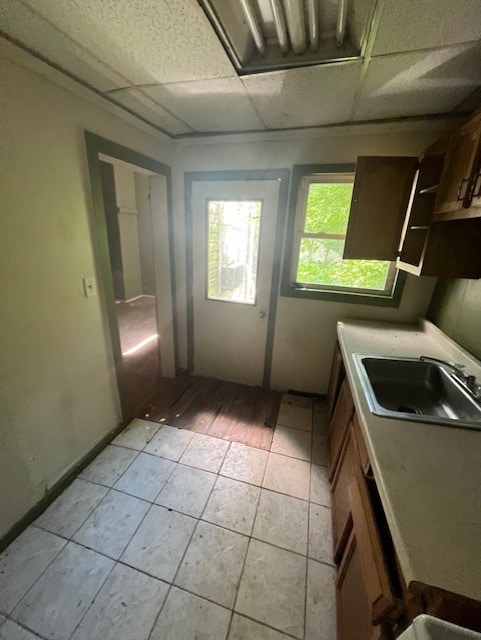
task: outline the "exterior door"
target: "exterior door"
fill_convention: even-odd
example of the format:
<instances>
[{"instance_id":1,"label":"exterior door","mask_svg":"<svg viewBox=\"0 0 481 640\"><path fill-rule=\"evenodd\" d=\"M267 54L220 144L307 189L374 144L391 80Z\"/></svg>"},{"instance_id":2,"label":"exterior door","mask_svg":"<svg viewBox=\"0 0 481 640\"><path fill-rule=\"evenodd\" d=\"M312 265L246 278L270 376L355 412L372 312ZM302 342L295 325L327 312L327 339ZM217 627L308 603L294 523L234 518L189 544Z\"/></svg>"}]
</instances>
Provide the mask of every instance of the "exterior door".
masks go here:
<instances>
[{"instance_id":1,"label":"exterior door","mask_svg":"<svg viewBox=\"0 0 481 640\"><path fill-rule=\"evenodd\" d=\"M192 194L193 236L193 329L194 374L216 377L221 379L262 386L264 372L277 214L280 182L276 180L226 181L197 181L193 183Z\"/></svg>"}]
</instances>

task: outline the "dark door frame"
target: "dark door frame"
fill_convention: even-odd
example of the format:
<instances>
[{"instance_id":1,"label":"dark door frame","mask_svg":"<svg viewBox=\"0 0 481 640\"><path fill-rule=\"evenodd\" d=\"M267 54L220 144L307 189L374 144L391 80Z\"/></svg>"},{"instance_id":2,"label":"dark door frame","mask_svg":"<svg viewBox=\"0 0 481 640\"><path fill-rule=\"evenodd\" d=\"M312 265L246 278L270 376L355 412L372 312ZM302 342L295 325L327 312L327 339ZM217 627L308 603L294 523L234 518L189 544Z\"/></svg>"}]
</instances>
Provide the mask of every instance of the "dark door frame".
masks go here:
<instances>
[{"instance_id":1,"label":"dark door frame","mask_svg":"<svg viewBox=\"0 0 481 640\"><path fill-rule=\"evenodd\" d=\"M172 201L172 185L171 168L167 165L93 133L84 131L92 197L93 215L93 239L97 265L102 284L103 294L102 298L106 311L113 353L122 417L125 421L127 413L122 385L122 374L123 366L119 333L116 314L113 281L111 270L107 229L101 179L100 153L129 163L165 177L167 189L167 205L168 237L170 252L170 269L173 313L176 309L175 270ZM176 371L178 364L178 339L176 323L174 322L173 330L174 336L174 354Z\"/></svg>"},{"instance_id":2,"label":"dark door frame","mask_svg":"<svg viewBox=\"0 0 481 640\"><path fill-rule=\"evenodd\" d=\"M192 203L193 183L199 181L256 181L279 180L279 195L271 288L269 305L266 347L263 376L263 388L269 388L271 374L274 336L282 261L282 254L287 208L290 173L290 169L280 168L275 169L185 172L184 178L185 194L186 255L187 295L187 346L188 370L192 372L194 367L194 314L193 291L193 214Z\"/></svg>"}]
</instances>

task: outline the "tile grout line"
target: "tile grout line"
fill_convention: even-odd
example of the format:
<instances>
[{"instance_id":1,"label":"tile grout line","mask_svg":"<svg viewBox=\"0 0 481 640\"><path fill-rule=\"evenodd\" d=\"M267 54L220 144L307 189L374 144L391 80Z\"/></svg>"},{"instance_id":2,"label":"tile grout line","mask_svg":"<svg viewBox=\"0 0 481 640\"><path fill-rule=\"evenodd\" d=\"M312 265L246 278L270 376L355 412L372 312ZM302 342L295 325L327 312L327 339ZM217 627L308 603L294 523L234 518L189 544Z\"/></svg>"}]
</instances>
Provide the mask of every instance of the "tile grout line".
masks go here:
<instances>
[{"instance_id":1,"label":"tile grout line","mask_svg":"<svg viewBox=\"0 0 481 640\"><path fill-rule=\"evenodd\" d=\"M312 401L311 408L311 419L312 423L311 434L311 456L309 476L309 500L308 513L307 536L307 553L305 571L305 582L304 605L304 631L303 636L305 640L307 629L307 604L308 582L308 569L310 550L311 522L311 497L313 473L312 472L312 461L314 454L314 404Z\"/></svg>"},{"instance_id":2,"label":"tile grout line","mask_svg":"<svg viewBox=\"0 0 481 640\"><path fill-rule=\"evenodd\" d=\"M82 476L82 473L88 469L94 462L98 460L99 456L105 451L106 451L109 446L113 446L120 449L124 449L128 451L136 451L136 455L134 457L124 470L120 474L115 480L113 484L119 481L120 479L127 471L133 463L140 455L141 451L137 450L130 449L122 446L109 444L100 452L88 466L76 478L82 479L84 480L91 481L90 479ZM95 484L99 484L102 486L107 486L110 490L114 486L105 485L99 482L94 482Z\"/></svg>"},{"instance_id":3,"label":"tile grout line","mask_svg":"<svg viewBox=\"0 0 481 640\"><path fill-rule=\"evenodd\" d=\"M172 590L172 587L181 588L174 584L186 555L189 549L200 522L217 482L217 477L213 484L199 518L198 518L180 561L171 582L164 601L156 617L153 625L146 640L150 640L153 632L159 620L169 595ZM222 460L219 466L219 471L223 464L226 456L231 447L230 443L222 458ZM219 472L215 474L219 477ZM180 462L176 463L180 465Z\"/></svg>"},{"instance_id":4,"label":"tile grout line","mask_svg":"<svg viewBox=\"0 0 481 640\"><path fill-rule=\"evenodd\" d=\"M101 590L106 583L118 563L118 559L111 558L105 554L99 554L113 561L113 564L110 570L95 593L93 598L82 616L70 635L69 634L69 639L73 637L84 619L87 615ZM73 537L80 529L102 503L109 494L110 492L114 490L113 487L108 487L108 491L96 507L91 511L89 515L82 524L72 535L67 541L64 547L66 547L68 543L75 544L79 544L73 540ZM138 451L137 454L126 468L115 481L116 484L127 471L133 463L139 456L141 452ZM90 548L85 545L80 545L80 546L95 553L100 553L94 549ZM139 526L151 509L149 507L138 525ZM132 535L127 544L121 552L119 558L122 555L133 536ZM133 535L135 535L138 528L137 528Z\"/></svg>"},{"instance_id":5,"label":"tile grout line","mask_svg":"<svg viewBox=\"0 0 481 640\"><path fill-rule=\"evenodd\" d=\"M183 464L178 460L171 460L145 451L145 449L151 441L161 430L163 425L160 425L158 429L154 432L144 446L144 449L140 450L115 444L113 446L130 450L136 451L136 455L125 469L115 481L114 485L125 475L132 465L142 452L157 458L168 460L174 463L172 470L159 491L153 501L135 496L123 490L96 482L89 479L81 478L85 482L89 482L94 485L101 486L107 489L105 496L101 500L90 512L76 529L73 533L71 537L60 535L33 523L33 526L48 532L66 541L66 542L42 573L17 603L14 608L19 604L43 575L48 568L66 546L67 543L77 544L82 547L89 549L98 554L113 560L113 565L111 570L97 591L92 602L71 634L74 635L90 609L95 600L117 564L124 566L132 567L128 564L120 559L122 555L143 522L152 509L152 506L163 506L157 505L156 501L171 477L179 465L204 471L208 473L212 472L189 465ZM92 514L106 498L110 491L115 491L125 494L149 504L147 511L139 523L136 529L125 546L118 559L111 558L105 554L73 540L72 538L85 523L89 519ZM242 568L241 575L237 589L235 598L233 608L223 607L231 612L231 617L228 629L229 634L238 597L240 583L244 574L248 550L252 540L256 540L272 546L306 558L306 572L307 570L307 564L309 557L309 544L310 522L310 517L308 518L308 530L307 551L305 555L299 553L257 538L252 535L256 519L258 515L261 496L263 490L294 498L307 503L308 507L308 515L310 515L310 505L314 503L310 499L312 480L312 471L314 464L312 461L312 447L314 436L314 431L312 427L311 432L311 461L305 461L310 463L309 471L310 475L309 482L309 498L306 500L277 491L263 487L267 471L268 459L265 466L262 480L260 485L222 475L221 471L226 458L233 444L239 444L260 451L266 451L243 443L239 443L232 441L227 441L221 438L215 438L215 436L206 436L213 437L217 440L221 440L230 443L223 455L217 473L215 471L216 479L211 489L200 516L192 519L197 520L191 536L173 579L171 583L161 579L137 568L132 566L134 570L138 571L159 581L170 585L161 608L149 635L149 638L171 590L171 587L174 586L189 593L189 590L182 587L177 587L174 583L186 554L191 544L196 531L200 522L209 522L205 520L202 520L209 501L220 477L225 477L235 482L239 482L248 486L252 486L259 489L256 508L249 535L242 534L238 531L213 523L208 523L224 530L233 532L247 537L249 541ZM312 559L327 566L331 567L334 566L324 561L313 558ZM192 592L193 595L209 602L209 599ZM170 509L188 517L194 517L189 514L185 514L175 509ZM269 628L269 625L256 621L260 624ZM330 508L326 505L318 505L328 509ZM15 622L15 620L7 615L7 619L11 619ZM267 456L272 452L266 450ZM288 458L299 459L287 455ZM224 606L211 601L218 606ZM307 575L306 577L306 589L307 587ZM193 438L196 432L193 432ZM285 454L276 454L280 456ZM306 612L304 617L306 621ZM187 448L188 444L183 451ZM322 467L324 465L318 465ZM244 617L249 618L249 616Z\"/></svg>"},{"instance_id":6,"label":"tile grout line","mask_svg":"<svg viewBox=\"0 0 481 640\"><path fill-rule=\"evenodd\" d=\"M10 618L7 616L4 623L0 628L0 632L4 626L7 622L10 622L16 625L23 630L27 631L30 634L35 636L35 638L39 638L42 640L48 640L44 637L46 636L41 636L39 633L25 625L25 624L18 622L12 618Z\"/></svg>"},{"instance_id":7,"label":"tile grout line","mask_svg":"<svg viewBox=\"0 0 481 640\"><path fill-rule=\"evenodd\" d=\"M30 587L29 587L12 608L9 613L4 614L15 622L17 622L15 618L11 617L14 611L38 582L47 570L65 548L69 541L68 539L62 538L66 542L59 550L45 568L41 573L34 581Z\"/></svg>"},{"instance_id":8,"label":"tile grout line","mask_svg":"<svg viewBox=\"0 0 481 640\"><path fill-rule=\"evenodd\" d=\"M111 569L102 583L99 588L94 595L92 600L79 621L68 638L69 639L73 638L79 627L95 602L100 592L110 577L115 568L117 564L117 561L113 560L113 564ZM71 542L75 544L72 540Z\"/></svg>"},{"instance_id":9,"label":"tile grout line","mask_svg":"<svg viewBox=\"0 0 481 640\"><path fill-rule=\"evenodd\" d=\"M167 479L153 501L132 494L125 490L117 488L114 486L105 485L88 480L84 480L84 482L89 482L107 489L107 492L98 505L92 509L90 513L70 537L56 532L37 524L33 523L33 526L58 536L63 539L70 541L102 555L108 558L117 561L121 558L115 558L77 541L73 539L75 535L78 531L92 514L102 503L110 492L111 491L115 491L146 503L149 505L149 509L127 544L124 548L121 554L122 555L134 535L145 517L146 517L152 506L160 506L164 508L168 508L156 502L162 492L170 479L178 467L178 465L199 470L217 476L212 489L202 511L200 516L194 516L190 513L186 513L174 508L169 508L170 510L183 515L206 522L223 529L244 535L247 535L234 529L203 519L203 517L207 504L216 485L219 477L226 478L234 482L236 482L260 489L259 497L257 501L256 512L254 518L254 523L257 516L259 504L262 493L263 490L295 499L307 503L309 509L310 505L314 504L330 509L330 505L324 505L316 503L309 499L304 499L267 488L266 488L261 485L256 485L240 480L226 476L222 476L219 472L206 471L205 469L200 469L197 467L192 467L170 459L159 456L154 456L174 463L174 466ZM253 527L255 525L252 525L250 534L246 534L252 538L259 541L296 554L301 556L306 555L309 557L309 552L302 554L296 551L262 539L252 535ZM221 469L231 447L228 447L221 463L220 469ZM123 477L124 473L128 472L128 467L115 482L116 483ZM262 483L263 483L267 470L267 462L264 470ZM312 481L312 464L311 462L310 471L310 486ZM330 564L318 559L318 561L329 565ZM131 464L136 460L138 456L135 457ZM315 557L311 559L317 560ZM143 452L140 450L139 454Z\"/></svg>"},{"instance_id":10,"label":"tile grout line","mask_svg":"<svg viewBox=\"0 0 481 640\"><path fill-rule=\"evenodd\" d=\"M101 590L118 564L122 564L122 566L130 566L120 562L120 560L124 553L126 549L138 531L145 519L152 509L155 503L144 500L143 501L148 503L150 505L141 519L132 535L129 538L119 555L117 559L111 558L114 563L111 569L106 578L103 582L100 588L96 593L92 601L79 622L76 626L73 632L68 638L73 638L73 637L90 610L98 596ZM137 454L130 464L118 478L116 479L115 484L125 475L131 466L139 457L141 453L143 453L145 448L150 440L145 444L144 448ZM174 463L173 468L167 479L164 483L164 486L176 468ZM112 486L104 497L104 500L111 491L117 491ZM142 499L125 492L125 494L138 499L142 500ZM170 586L164 600L165 601L170 590ZM90 513L92 514L101 503ZM157 498L160 493L161 489L155 498ZM101 553L93 549L91 549L97 553ZM71 540L72 543L76 541ZM151 436L154 437L155 433ZM106 554L101 554L106 556L107 558ZM87 549L90 547L86 547ZM163 607L163 603L161 608Z\"/></svg>"},{"instance_id":11,"label":"tile grout line","mask_svg":"<svg viewBox=\"0 0 481 640\"><path fill-rule=\"evenodd\" d=\"M137 532L143 521L151 510L151 507L159 507L179 514L194 520L198 520L227 531L241 535L302 557L306 557L330 566L334 566L330 563L309 555L308 550L305 554L253 535L253 529L257 515L260 500L262 495L262 491L268 492L294 499L306 504L307 508L311 505L329 510L329 506L319 504L299 498L267 489L259 485L254 485L230 478L225 479L254 488L259 489L259 497L257 500L256 511L250 533L247 534L209 520L204 519L204 513L213 491L215 490L217 479L210 491L209 496L200 516L196 516L177 509L172 507L168 507L159 503L154 503L113 488L109 489L149 504L149 508L121 553L121 556L128 545ZM74 535L78 530L70 537L47 528L41 525L33 523L31 526L45 532L94 552L116 562L120 562L137 570L143 572L144 571L122 560L121 557L116 558L94 548L74 539ZM90 517L95 510L101 503L98 504L86 519ZM225 477L208 471L219 478L225 478ZM176 472L174 467L174 469L171 475ZM146 575L154 575L146 572Z\"/></svg>"},{"instance_id":12,"label":"tile grout line","mask_svg":"<svg viewBox=\"0 0 481 640\"><path fill-rule=\"evenodd\" d=\"M321 560L313 556L309 555L309 552L301 553L290 548L284 547L279 544L260 538L251 534L247 534L199 517L193 516L169 507L162 505L151 503L151 507L159 507L186 517L218 528L228 532L243 536L255 541L271 546L282 551L288 552L300 557L309 559L331 567L335 567L335 565L325 560ZM66 541L79 546L95 553L115 562L131 568L154 578L170 584L168 580L156 576L147 571L127 562L120 557L117 559L93 548L84 543L68 538L37 525L31 525L36 528L56 536ZM126 547L130 543L137 530L136 530ZM321 506L326 509L331 509L323 505L314 505ZM147 516L151 509L149 509L143 519ZM258 487L262 491L262 487Z\"/></svg>"},{"instance_id":13,"label":"tile grout line","mask_svg":"<svg viewBox=\"0 0 481 640\"><path fill-rule=\"evenodd\" d=\"M253 533L258 513L260 501L264 487L263 486L265 478L267 471L269 456L271 452L269 449L268 455L259 489L260 489L255 512L252 524L251 531L241 572L235 598L233 604L231 617L228 629L227 638L230 633L233 619L236 608L240 587L245 570L247 558L251 544L251 541L254 539L252 535ZM276 426L274 428L273 437L271 441L271 448L275 432Z\"/></svg>"}]
</instances>

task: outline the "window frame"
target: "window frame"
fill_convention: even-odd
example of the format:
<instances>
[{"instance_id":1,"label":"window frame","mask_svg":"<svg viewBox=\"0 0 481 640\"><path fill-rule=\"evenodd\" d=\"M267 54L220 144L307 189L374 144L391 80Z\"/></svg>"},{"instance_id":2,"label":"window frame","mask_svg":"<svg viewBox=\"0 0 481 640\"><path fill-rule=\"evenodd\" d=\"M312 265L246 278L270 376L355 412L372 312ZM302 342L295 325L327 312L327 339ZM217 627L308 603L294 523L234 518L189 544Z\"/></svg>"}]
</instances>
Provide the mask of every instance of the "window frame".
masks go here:
<instances>
[{"instance_id":1,"label":"window frame","mask_svg":"<svg viewBox=\"0 0 481 640\"><path fill-rule=\"evenodd\" d=\"M383 293L378 290L374 290L302 283L296 281L301 242L304 237L345 239L345 234L310 233L304 231L308 192L308 185L314 182L329 182L331 175L334 182L354 182L355 168L354 164L334 165L297 165L293 166L284 253L280 295L286 297L293 297L380 306L397 307L399 306L406 277L405 273L396 268L395 263L391 263L391 287L388 293Z\"/></svg>"}]
</instances>

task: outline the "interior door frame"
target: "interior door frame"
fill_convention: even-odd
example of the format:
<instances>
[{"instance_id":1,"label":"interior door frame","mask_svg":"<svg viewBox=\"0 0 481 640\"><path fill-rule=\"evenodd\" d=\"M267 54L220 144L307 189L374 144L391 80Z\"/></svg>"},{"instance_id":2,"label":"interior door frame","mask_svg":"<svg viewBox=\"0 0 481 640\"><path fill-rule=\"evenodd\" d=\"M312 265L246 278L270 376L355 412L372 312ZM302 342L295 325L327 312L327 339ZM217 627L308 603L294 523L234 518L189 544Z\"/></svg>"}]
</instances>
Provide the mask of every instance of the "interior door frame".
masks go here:
<instances>
[{"instance_id":1,"label":"interior door frame","mask_svg":"<svg viewBox=\"0 0 481 640\"><path fill-rule=\"evenodd\" d=\"M121 413L124 420L127 416L127 409L124 399L121 374L123 366L120 338L118 327L112 274L109 253L109 247L101 178L101 171L99 154L103 154L139 167L160 175L166 178L168 236L172 310L175 315L176 309L176 288L175 273L172 200L172 174L170 166L86 130L84 131L92 198L93 216L93 241L98 271L102 285L102 297L106 313L112 346ZM173 327L175 371L178 367L178 333L175 321Z\"/></svg>"},{"instance_id":2,"label":"interior door frame","mask_svg":"<svg viewBox=\"0 0 481 640\"><path fill-rule=\"evenodd\" d=\"M274 337L282 262L282 253L287 211L290 171L286 168L275 168L277 169L213 171L185 172L184 178L185 207L187 299L187 365L190 372L194 371L194 317L193 274L194 270L193 257L193 210L192 203L194 182L249 181L279 180L279 192L273 264L270 297L268 309L268 319L265 358L264 357L263 388L269 388L271 373Z\"/></svg>"}]
</instances>

